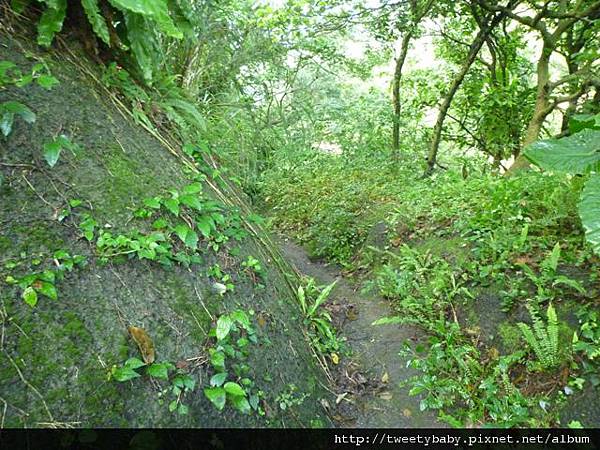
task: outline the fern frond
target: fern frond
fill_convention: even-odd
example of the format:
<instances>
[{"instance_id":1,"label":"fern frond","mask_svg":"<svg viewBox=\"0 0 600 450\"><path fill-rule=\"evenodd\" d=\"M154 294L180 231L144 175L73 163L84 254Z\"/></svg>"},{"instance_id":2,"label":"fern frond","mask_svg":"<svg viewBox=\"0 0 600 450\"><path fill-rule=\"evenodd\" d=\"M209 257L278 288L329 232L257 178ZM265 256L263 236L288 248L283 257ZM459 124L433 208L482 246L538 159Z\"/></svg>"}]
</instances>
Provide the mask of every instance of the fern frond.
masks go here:
<instances>
[{"instance_id":1,"label":"fern frond","mask_svg":"<svg viewBox=\"0 0 600 450\"><path fill-rule=\"evenodd\" d=\"M538 308L532 305L526 305L532 319L532 326L522 323L518 323L517 325L527 343L532 349L543 368L548 369L555 367L560 363L559 352L559 333L558 318L554 307L550 304L548 307L545 321L540 317Z\"/></svg>"}]
</instances>

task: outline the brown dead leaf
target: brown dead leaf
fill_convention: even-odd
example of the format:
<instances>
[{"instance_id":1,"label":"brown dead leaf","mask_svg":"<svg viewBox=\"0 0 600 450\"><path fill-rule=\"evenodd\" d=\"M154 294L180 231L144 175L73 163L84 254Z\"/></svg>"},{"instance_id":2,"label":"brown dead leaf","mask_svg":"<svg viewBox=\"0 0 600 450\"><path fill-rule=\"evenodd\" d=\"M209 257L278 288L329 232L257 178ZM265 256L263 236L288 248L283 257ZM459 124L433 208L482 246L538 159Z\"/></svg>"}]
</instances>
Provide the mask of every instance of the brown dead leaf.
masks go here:
<instances>
[{"instance_id":1,"label":"brown dead leaf","mask_svg":"<svg viewBox=\"0 0 600 450\"><path fill-rule=\"evenodd\" d=\"M388 401L392 399L393 398L393 394L391 392L387 391L380 393L379 396L382 400L384 400Z\"/></svg>"},{"instance_id":2,"label":"brown dead leaf","mask_svg":"<svg viewBox=\"0 0 600 450\"><path fill-rule=\"evenodd\" d=\"M358 310L355 305L350 305L346 311L346 317L349 318L347 319L352 321L357 320L358 316Z\"/></svg>"},{"instance_id":3,"label":"brown dead leaf","mask_svg":"<svg viewBox=\"0 0 600 450\"><path fill-rule=\"evenodd\" d=\"M348 394L348 392L344 392L344 393L338 395L335 403L338 404L343 400L345 399Z\"/></svg>"},{"instance_id":4,"label":"brown dead leaf","mask_svg":"<svg viewBox=\"0 0 600 450\"><path fill-rule=\"evenodd\" d=\"M154 362L155 358L155 348L152 340L145 330L141 328L133 326L129 326L128 330L132 338L137 345L140 351L143 360L146 364L150 364Z\"/></svg>"},{"instance_id":5,"label":"brown dead leaf","mask_svg":"<svg viewBox=\"0 0 600 450\"><path fill-rule=\"evenodd\" d=\"M339 355L336 353L331 353L331 355L330 356L333 363L334 364L336 365L339 364Z\"/></svg>"},{"instance_id":6,"label":"brown dead leaf","mask_svg":"<svg viewBox=\"0 0 600 450\"><path fill-rule=\"evenodd\" d=\"M528 265L532 263L533 261L531 257L527 255L524 255L514 258L513 263L516 264L526 264Z\"/></svg>"},{"instance_id":7,"label":"brown dead leaf","mask_svg":"<svg viewBox=\"0 0 600 450\"><path fill-rule=\"evenodd\" d=\"M406 408L407 409L403 409L402 413L405 417L410 418L412 415L412 413L410 409Z\"/></svg>"},{"instance_id":8,"label":"brown dead leaf","mask_svg":"<svg viewBox=\"0 0 600 450\"><path fill-rule=\"evenodd\" d=\"M491 347L488 352L488 355L491 360L495 360L499 358L499 351L495 347Z\"/></svg>"},{"instance_id":9,"label":"brown dead leaf","mask_svg":"<svg viewBox=\"0 0 600 450\"><path fill-rule=\"evenodd\" d=\"M181 361L177 361L175 365L176 365L176 368L181 369L185 369L189 367L189 362L185 360L179 360Z\"/></svg>"},{"instance_id":10,"label":"brown dead leaf","mask_svg":"<svg viewBox=\"0 0 600 450\"><path fill-rule=\"evenodd\" d=\"M257 322L260 327L263 328L265 327L267 323L267 319L263 313L259 313L257 317Z\"/></svg>"},{"instance_id":11,"label":"brown dead leaf","mask_svg":"<svg viewBox=\"0 0 600 450\"><path fill-rule=\"evenodd\" d=\"M403 242L403 238L401 237L396 237L398 238L391 239L391 241L390 242L393 247L399 247Z\"/></svg>"}]
</instances>

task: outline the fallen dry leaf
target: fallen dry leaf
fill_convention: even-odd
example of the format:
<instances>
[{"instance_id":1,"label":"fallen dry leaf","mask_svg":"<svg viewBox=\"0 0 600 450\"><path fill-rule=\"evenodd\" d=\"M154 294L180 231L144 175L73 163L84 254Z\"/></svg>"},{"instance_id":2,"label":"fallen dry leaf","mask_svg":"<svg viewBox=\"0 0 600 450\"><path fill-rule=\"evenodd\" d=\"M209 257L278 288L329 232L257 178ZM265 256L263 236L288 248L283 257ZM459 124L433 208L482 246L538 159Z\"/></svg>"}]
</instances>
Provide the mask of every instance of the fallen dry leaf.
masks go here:
<instances>
[{"instance_id":1,"label":"fallen dry leaf","mask_svg":"<svg viewBox=\"0 0 600 450\"><path fill-rule=\"evenodd\" d=\"M259 313L257 317L257 322L260 327L263 328L266 326L267 322L267 320L264 314L260 313Z\"/></svg>"},{"instance_id":2,"label":"fallen dry leaf","mask_svg":"<svg viewBox=\"0 0 600 450\"><path fill-rule=\"evenodd\" d=\"M385 372L382 377L381 379L382 383L388 383L389 381L389 376L388 372Z\"/></svg>"},{"instance_id":3,"label":"fallen dry leaf","mask_svg":"<svg viewBox=\"0 0 600 450\"><path fill-rule=\"evenodd\" d=\"M189 362L185 360L179 360L181 361L177 361L175 365L176 365L176 368L181 369L185 369L189 367Z\"/></svg>"},{"instance_id":4,"label":"fallen dry leaf","mask_svg":"<svg viewBox=\"0 0 600 450\"><path fill-rule=\"evenodd\" d=\"M383 393L379 394L379 397L383 400L389 401L390 400L394 397L393 396L391 392L385 391L387 392L381 392Z\"/></svg>"},{"instance_id":5,"label":"fallen dry leaf","mask_svg":"<svg viewBox=\"0 0 600 450\"><path fill-rule=\"evenodd\" d=\"M145 330L141 328L133 326L129 326L128 330L132 338L137 345L140 351L143 360L146 364L150 364L154 362L155 358L155 348L152 340Z\"/></svg>"},{"instance_id":6,"label":"fallen dry leaf","mask_svg":"<svg viewBox=\"0 0 600 450\"><path fill-rule=\"evenodd\" d=\"M338 395L336 399L336 404L339 404L348 394L348 392L344 392L344 393Z\"/></svg>"},{"instance_id":7,"label":"fallen dry leaf","mask_svg":"<svg viewBox=\"0 0 600 450\"><path fill-rule=\"evenodd\" d=\"M410 418L412 415L412 413L410 409L406 408L405 410L404 408L402 412L405 417Z\"/></svg>"}]
</instances>

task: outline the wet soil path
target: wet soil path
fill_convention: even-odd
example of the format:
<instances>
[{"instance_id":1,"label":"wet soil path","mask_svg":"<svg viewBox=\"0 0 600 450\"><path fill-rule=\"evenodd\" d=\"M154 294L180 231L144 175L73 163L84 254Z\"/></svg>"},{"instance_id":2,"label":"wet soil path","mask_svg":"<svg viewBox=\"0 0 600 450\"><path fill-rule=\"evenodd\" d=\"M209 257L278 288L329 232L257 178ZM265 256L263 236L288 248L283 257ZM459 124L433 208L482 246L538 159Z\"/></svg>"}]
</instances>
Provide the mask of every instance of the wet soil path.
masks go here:
<instances>
[{"instance_id":1,"label":"wet soil path","mask_svg":"<svg viewBox=\"0 0 600 450\"><path fill-rule=\"evenodd\" d=\"M335 280L339 280L330 296L330 307L342 311L345 315L341 329L342 336L346 338L348 347L352 350L351 365L341 369L342 377L350 379L356 384L362 384L364 388L361 393L349 386L349 395L343 397L340 403L348 402L353 406L347 409L347 416L337 418L340 426L373 427L439 427L444 425L436 421L436 413L419 411L420 398L408 395L409 388L401 386L401 382L415 375L415 371L406 367L407 360L398 354L405 340L414 342L425 337L418 329L405 325L390 325L372 326L373 321L393 314L387 301L379 297L361 294L358 287L342 277L339 269L332 265L310 259L307 251L286 238L279 238L280 247L287 260L301 273L314 279L320 284L329 284ZM344 395L343 378L338 389L340 394Z\"/></svg>"}]
</instances>

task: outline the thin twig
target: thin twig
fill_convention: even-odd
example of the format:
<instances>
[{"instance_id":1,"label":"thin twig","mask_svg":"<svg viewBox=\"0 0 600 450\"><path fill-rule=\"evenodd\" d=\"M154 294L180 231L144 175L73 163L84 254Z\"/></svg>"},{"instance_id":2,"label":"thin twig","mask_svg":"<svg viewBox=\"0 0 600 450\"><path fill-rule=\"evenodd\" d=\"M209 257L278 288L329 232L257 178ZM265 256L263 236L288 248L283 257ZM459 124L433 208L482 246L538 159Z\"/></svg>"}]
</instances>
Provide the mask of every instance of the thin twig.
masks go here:
<instances>
[{"instance_id":1,"label":"thin twig","mask_svg":"<svg viewBox=\"0 0 600 450\"><path fill-rule=\"evenodd\" d=\"M44 199L33 186L25 176L23 173L22 177L27 184L32 190L43 202L54 210L55 209L54 206Z\"/></svg>"},{"instance_id":2,"label":"thin twig","mask_svg":"<svg viewBox=\"0 0 600 450\"><path fill-rule=\"evenodd\" d=\"M201 304L208 315L211 319L211 321L215 321L215 319L213 315L210 312L204 303L201 297L195 284L194 285L194 289L198 298L199 299Z\"/></svg>"},{"instance_id":3,"label":"thin twig","mask_svg":"<svg viewBox=\"0 0 600 450\"><path fill-rule=\"evenodd\" d=\"M52 422L56 422L46 403L43 397L36 387L31 384L24 376L20 369L8 352L4 351L5 354L17 372L22 382L34 392L38 396L42 403L47 414L51 421Z\"/></svg>"}]
</instances>

